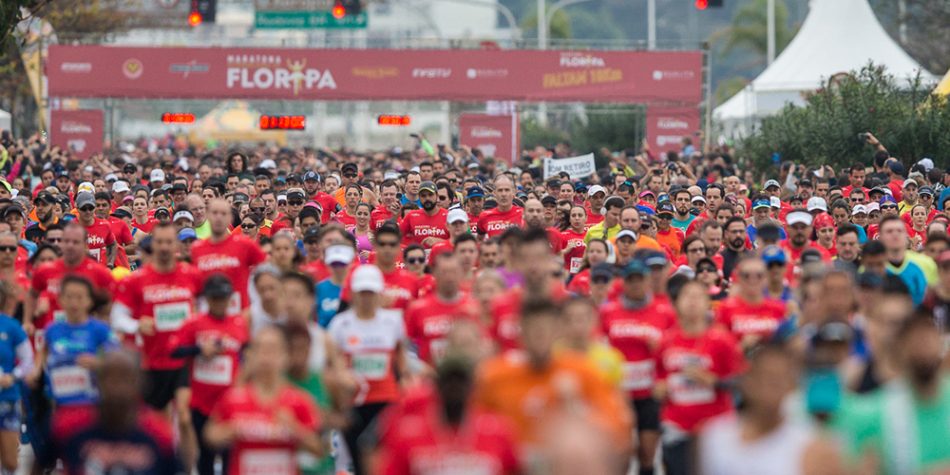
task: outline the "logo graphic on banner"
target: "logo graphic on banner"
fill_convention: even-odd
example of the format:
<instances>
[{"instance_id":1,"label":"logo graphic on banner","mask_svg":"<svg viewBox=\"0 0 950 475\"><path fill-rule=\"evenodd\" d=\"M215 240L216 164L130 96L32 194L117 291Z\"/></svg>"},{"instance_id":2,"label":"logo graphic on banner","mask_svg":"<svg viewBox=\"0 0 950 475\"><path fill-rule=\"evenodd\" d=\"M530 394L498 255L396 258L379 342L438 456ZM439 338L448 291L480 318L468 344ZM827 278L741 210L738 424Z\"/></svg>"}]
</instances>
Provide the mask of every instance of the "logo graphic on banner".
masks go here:
<instances>
[{"instance_id":1,"label":"logo graphic on banner","mask_svg":"<svg viewBox=\"0 0 950 475\"><path fill-rule=\"evenodd\" d=\"M657 154L666 153L673 150L679 152L682 148L682 138L690 136L700 128L700 113L698 108L692 107L660 107L648 106L646 114L647 127L646 134L650 148ZM695 147L699 145L694 143Z\"/></svg>"},{"instance_id":2,"label":"logo graphic on banner","mask_svg":"<svg viewBox=\"0 0 950 475\"><path fill-rule=\"evenodd\" d=\"M52 144L66 150L70 150L74 156L84 160L103 151L103 135L104 113L100 110L52 110L51 115L51 122L50 139Z\"/></svg>"},{"instance_id":3,"label":"logo graphic on banner","mask_svg":"<svg viewBox=\"0 0 950 475\"><path fill-rule=\"evenodd\" d=\"M697 104L701 101L702 53L687 51L617 51L575 52L520 50L385 50L232 48L122 47L83 45L51 45L47 70L50 97L90 97L336 100L554 101Z\"/></svg>"},{"instance_id":4,"label":"logo graphic on banner","mask_svg":"<svg viewBox=\"0 0 950 475\"><path fill-rule=\"evenodd\" d=\"M459 120L459 143L474 148L478 148L487 156L508 161L512 163L519 153L519 124L516 115L461 114Z\"/></svg>"},{"instance_id":5,"label":"logo graphic on banner","mask_svg":"<svg viewBox=\"0 0 950 475\"><path fill-rule=\"evenodd\" d=\"M543 163L544 180L563 172L567 172L572 179L583 178L594 174L596 170L595 160L593 152L582 156L556 159L545 159Z\"/></svg>"}]
</instances>

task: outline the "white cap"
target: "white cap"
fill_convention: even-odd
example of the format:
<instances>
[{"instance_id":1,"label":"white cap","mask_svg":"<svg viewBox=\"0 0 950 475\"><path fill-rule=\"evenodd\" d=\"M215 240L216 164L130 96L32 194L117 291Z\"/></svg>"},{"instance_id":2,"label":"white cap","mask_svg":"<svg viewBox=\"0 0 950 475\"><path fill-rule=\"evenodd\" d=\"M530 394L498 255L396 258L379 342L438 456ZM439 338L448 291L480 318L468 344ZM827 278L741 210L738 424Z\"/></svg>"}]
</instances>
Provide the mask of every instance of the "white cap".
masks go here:
<instances>
[{"instance_id":1,"label":"white cap","mask_svg":"<svg viewBox=\"0 0 950 475\"><path fill-rule=\"evenodd\" d=\"M620 231L617 235L614 241L618 240L623 237L629 237L636 241L638 240L636 233L631 230L627 229L625 229Z\"/></svg>"},{"instance_id":2,"label":"white cap","mask_svg":"<svg viewBox=\"0 0 950 475\"><path fill-rule=\"evenodd\" d=\"M400 176L399 172L393 170L389 170L384 173L384 178L385 180L394 179L398 179Z\"/></svg>"},{"instance_id":3,"label":"white cap","mask_svg":"<svg viewBox=\"0 0 950 475\"><path fill-rule=\"evenodd\" d=\"M180 219L185 218L193 222L194 222L194 217L192 213L187 210L180 210L175 213L173 217L172 222L174 222Z\"/></svg>"},{"instance_id":4,"label":"white cap","mask_svg":"<svg viewBox=\"0 0 950 475\"><path fill-rule=\"evenodd\" d=\"M934 167L935 166L933 160L929 158L923 158L917 162L917 164L922 166L927 173L929 173Z\"/></svg>"},{"instance_id":5,"label":"white cap","mask_svg":"<svg viewBox=\"0 0 950 475\"><path fill-rule=\"evenodd\" d=\"M89 182L81 182L77 188L77 193L82 192L96 193L95 192L95 188L93 184Z\"/></svg>"},{"instance_id":6,"label":"white cap","mask_svg":"<svg viewBox=\"0 0 950 475\"><path fill-rule=\"evenodd\" d=\"M448 211L446 223L450 224L455 223L461 221L467 223L469 222L468 216L466 212L459 208L455 208Z\"/></svg>"},{"instance_id":7,"label":"white cap","mask_svg":"<svg viewBox=\"0 0 950 475\"><path fill-rule=\"evenodd\" d=\"M809 212L816 210L827 212L827 203L823 198L814 196L808 199L806 207Z\"/></svg>"},{"instance_id":8,"label":"white cap","mask_svg":"<svg viewBox=\"0 0 950 475\"><path fill-rule=\"evenodd\" d=\"M592 196L599 192L603 192L606 196L606 192L605 188L600 185L593 185L588 189L587 194L588 196Z\"/></svg>"},{"instance_id":9,"label":"white cap","mask_svg":"<svg viewBox=\"0 0 950 475\"><path fill-rule=\"evenodd\" d=\"M153 169L150 173L150 182L165 181L165 174L163 170L159 169L155 168L157 169Z\"/></svg>"},{"instance_id":10,"label":"white cap","mask_svg":"<svg viewBox=\"0 0 950 475\"><path fill-rule=\"evenodd\" d=\"M861 204L858 204L853 207L852 212L852 216L860 214L868 214L868 208Z\"/></svg>"},{"instance_id":11,"label":"white cap","mask_svg":"<svg viewBox=\"0 0 950 475\"><path fill-rule=\"evenodd\" d=\"M109 173L103 178L107 181L114 181L118 179L118 177L113 173Z\"/></svg>"},{"instance_id":12,"label":"white cap","mask_svg":"<svg viewBox=\"0 0 950 475\"><path fill-rule=\"evenodd\" d=\"M916 180L912 178L909 178L903 182L902 189L907 188L908 185L913 184L914 186L918 186L918 184Z\"/></svg>"},{"instance_id":13,"label":"white cap","mask_svg":"<svg viewBox=\"0 0 950 475\"><path fill-rule=\"evenodd\" d=\"M773 179L769 179L771 180L766 181L763 189L767 189L773 186L777 187L781 187L778 181Z\"/></svg>"},{"instance_id":14,"label":"white cap","mask_svg":"<svg viewBox=\"0 0 950 475\"><path fill-rule=\"evenodd\" d=\"M706 203L707 202L705 198L701 195L696 195L691 198L691 203L698 202Z\"/></svg>"},{"instance_id":15,"label":"white cap","mask_svg":"<svg viewBox=\"0 0 950 475\"><path fill-rule=\"evenodd\" d=\"M343 244L335 244L326 248L324 252L324 260L326 264L331 265L331 264L338 263L346 265L352 262L355 256L355 252L351 246Z\"/></svg>"},{"instance_id":16,"label":"white cap","mask_svg":"<svg viewBox=\"0 0 950 475\"><path fill-rule=\"evenodd\" d=\"M801 210L793 210L786 215L786 220L789 225L792 225L801 223L809 226L812 224L813 218L811 214L805 211Z\"/></svg>"},{"instance_id":17,"label":"white cap","mask_svg":"<svg viewBox=\"0 0 950 475\"><path fill-rule=\"evenodd\" d=\"M780 198L776 196L772 196L771 198L770 196L770 206L773 208L781 208L781 202Z\"/></svg>"},{"instance_id":18,"label":"white cap","mask_svg":"<svg viewBox=\"0 0 950 475\"><path fill-rule=\"evenodd\" d=\"M878 202L871 202L866 205L866 209L868 214L869 214L874 211L880 211L880 206Z\"/></svg>"},{"instance_id":19,"label":"white cap","mask_svg":"<svg viewBox=\"0 0 950 475\"><path fill-rule=\"evenodd\" d=\"M280 202L282 201L286 202L287 200L287 195L285 194L278 194L277 197L277 201Z\"/></svg>"},{"instance_id":20,"label":"white cap","mask_svg":"<svg viewBox=\"0 0 950 475\"><path fill-rule=\"evenodd\" d=\"M382 272L374 265L361 265L353 271L351 281L351 290L355 292L370 291L368 292L381 293L384 289L384 282Z\"/></svg>"},{"instance_id":21,"label":"white cap","mask_svg":"<svg viewBox=\"0 0 950 475\"><path fill-rule=\"evenodd\" d=\"M260 163L259 167L265 169L276 169L277 167L275 161L271 159L265 159Z\"/></svg>"},{"instance_id":22,"label":"white cap","mask_svg":"<svg viewBox=\"0 0 950 475\"><path fill-rule=\"evenodd\" d=\"M127 182L119 180L113 183L112 187L112 191L115 193L127 192L130 191L129 185Z\"/></svg>"}]
</instances>

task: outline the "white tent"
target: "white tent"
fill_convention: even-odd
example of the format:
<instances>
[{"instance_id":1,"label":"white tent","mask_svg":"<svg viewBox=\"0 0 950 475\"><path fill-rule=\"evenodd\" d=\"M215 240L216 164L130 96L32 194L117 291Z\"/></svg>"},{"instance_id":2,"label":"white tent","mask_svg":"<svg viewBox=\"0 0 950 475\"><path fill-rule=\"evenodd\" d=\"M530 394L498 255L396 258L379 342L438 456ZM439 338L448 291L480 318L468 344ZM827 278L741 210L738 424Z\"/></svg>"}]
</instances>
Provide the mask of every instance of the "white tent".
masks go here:
<instances>
[{"instance_id":1,"label":"white tent","mask_svg":"<svg viewBox=\"0 0 950 475\"><path fill-rule=\"evenodd\" d=\"M12 117L10 113L2 110L0 110L0 130L11 130L12 124Z\"/></svg>"},{"instance_id":2,"label":"white tent","mask_svg":"<svg viewBox=\"0 0 950 475\"><path fill-rule=\"evenodd\" d=\"M746 87L714 110L713 116L728 131L742 135L757 119L778 112L786 103L803 104L802 93L820 88L822 81L837 74L857 70L871 62L883 66L900 81L914 77L920 70L924 81L936 81L936 77L921 68L883 29L866 0L811 0L809 13L796 36L771 65Z\"/></svg>"}]
</instances>

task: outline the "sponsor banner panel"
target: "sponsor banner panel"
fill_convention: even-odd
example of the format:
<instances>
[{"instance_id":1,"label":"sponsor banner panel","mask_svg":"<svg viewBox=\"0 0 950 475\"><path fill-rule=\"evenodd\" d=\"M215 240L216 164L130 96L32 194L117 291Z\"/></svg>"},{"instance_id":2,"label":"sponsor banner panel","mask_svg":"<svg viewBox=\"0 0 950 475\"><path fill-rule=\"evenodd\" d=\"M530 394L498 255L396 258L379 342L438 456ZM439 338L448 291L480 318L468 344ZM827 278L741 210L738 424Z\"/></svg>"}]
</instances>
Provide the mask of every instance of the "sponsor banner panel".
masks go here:
<instances>
[{"instance_id":1,"label":"sponsor banner panel","mask_svg":"<svg viewBox=\"0 0 950 475\"><path fill-rule=\"evenodd\" d=\"M646 133L648 142L651 150L658 154L674 150L678 152L682 149L681 138L690 136L700 129L700 112L698 107L662 107L648 106L646 114L647 128ZM699 145L694 140L694 145Z\"/></svg>"},{"instance_id":2,"label":"sponsor banner panel","mask_svg":"<svg viewBox=\"0 0 950 475\"><path fill-rule=\"evenodd\" d=\"M505 160L510 163L514 162L519 153L519 123L516 115L495 115L466 113L459 116L459 143L474 148L478 148L487 156Z\"/></svg>"},{"instance_id":3,"label":"sponsor banner panel","mask_svg":"<svg viewBox=\"0 0 950 475\"><path fill-rule=\"evenodd\" d=\"M104 114L102 110L52 110L51 115L50 140L52 145L72 151L73 155L84 160L103 151Z\"/></svg>"}]
</instances>

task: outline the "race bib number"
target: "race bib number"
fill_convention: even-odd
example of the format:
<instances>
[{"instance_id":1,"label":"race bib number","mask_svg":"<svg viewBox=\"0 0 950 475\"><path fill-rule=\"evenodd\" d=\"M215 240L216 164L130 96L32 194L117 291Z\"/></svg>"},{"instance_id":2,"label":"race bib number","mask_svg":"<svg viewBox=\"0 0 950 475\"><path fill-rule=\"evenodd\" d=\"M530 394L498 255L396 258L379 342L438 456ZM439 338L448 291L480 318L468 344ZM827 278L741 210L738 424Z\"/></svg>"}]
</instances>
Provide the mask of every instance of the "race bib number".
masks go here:
<instances>
[{"instance_id":1,"label":"race bib number","mask_svg":"<svg viewBox=\"0 0 950 475\"><path fill-rule=\"evenodd\" d=\"M227 310L229 314L240 314L242 310L242 306L241 297L240 293L234 292L231 297Z\"/></svg>"},{"instance_id":2,"label":"race bib number","mask_svg":"<svg viewBox=\"0 0 950 475\"><path fill-rule=\"evenodd\" d=\"M206 384L222 386L227 386L232 383L233 367L233 361L230 356L222 355L211 358L195 358L194 363L193 376L195 381Z\"/></svg>"},{"instance_id":3,"label":"race bib number","mask_svg":"<svg viewBox=\"0 0 950 475\"><path fill-rule=\"evenodd\" d=\"M171 303L156 305L154 307L154 312L155 326L158 331L165 332L175 331L181 328L185 321L189 318L191 310L191 305L187 302L179 302L177 303Z\"/></svg>"},{"instance_id":4,"label":"race bib number","mask_svg":"<svg viewBox=\"0 0 950 475\"><path fill-rule=\"evenodd\" d=\"M257 450L243 450L240 457L240 473L243 475L296 475L297 469L294 458L294 454L291 451L283 449L261 449Z\"/></svg>"},{"instance_id":5,"label":"race bib number","mask_svg":"<svg viewBox=\"0 0 950 475\"><path fill-rule=\"evenodd\" d=\"M445 355L448 345L447 339L442 338L434 339L430 342L430 351L431 357L433 362L439 362Z\"/></svg>"},{"instance_id":6,"label":"race bib number","mask_svg":"<svg viewBox=\"0 0 950 475\"><path fill-rule=\"evenodd\" d=\"M379 380L385 378L389 371L389 353L367 353L365 354L355 354L352 358L352 369L356 375L367 380Z\"/></svg>"},{"instance_id":7,"label":"race bib number","mask_svg":"<svg viewBox=\"0 0 950 475\"><path fill-rule=\"evenodd\" d=\"M571 274L575 274L579 272L583 264L583 258L577 257L572 257L570 260L570 266L569 264Z\"/></svg>"},{"instance_id":8,"label":"race bib number","mask_svg":"<svg viewBox=\"0 0 950 475\"><path fill-rule=\"evenodd\" d=\"M643 390L651 388L654 380L654 362L650 360L628 363L623 363L623 372L622 389L627 390Z\"/></svg>"},{"instance_id":9,"label":"race bib number","mask_svg":"<svg viewBox=\"0 0 950 475\"><path fill-rule=\"evenodd\" d=\"M87 369L77 366L68 366L51 369L50 376L53 395L57 398L64 398L73 396L91 394L93 386L90 373Z\"/></svg>"},{"instance_id":10,"label":"race bib number","mask_svg":"<svg viewBox=\"0 0 950 475\"><path fill-rule=\"evenodd\" d=\"M101 249L89 249L88 251L88 255L93 259L97 261L97 262L100 261Z\"/></svg>"},{"instance_id":11,"label":"race bib number","mask_svg":"<svg viewBox=\"0 0 950 475\"><path fill-rule=\"evenodd\" d=\"M670 388L670 398L673 403L685 406L712 403L715 399L715 393L713 389L695 382L686 377L683 374L677 373L670 376L669 380Z\"/></svg>"}]
</instances>

